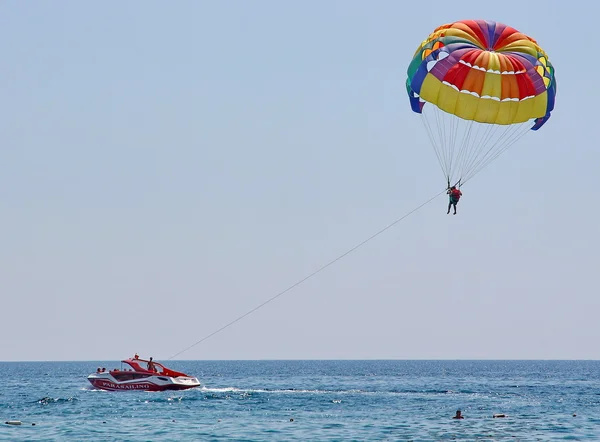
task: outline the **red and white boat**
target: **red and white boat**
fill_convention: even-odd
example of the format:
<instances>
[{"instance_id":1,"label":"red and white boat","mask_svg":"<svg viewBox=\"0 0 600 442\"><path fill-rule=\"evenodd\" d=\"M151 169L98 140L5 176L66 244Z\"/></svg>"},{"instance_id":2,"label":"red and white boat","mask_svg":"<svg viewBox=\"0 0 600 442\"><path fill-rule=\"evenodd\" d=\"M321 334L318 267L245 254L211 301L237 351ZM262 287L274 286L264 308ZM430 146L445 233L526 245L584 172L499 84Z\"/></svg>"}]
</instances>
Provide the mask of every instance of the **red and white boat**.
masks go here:
<instances>
[{"instance_id":1,"label":"red and white boat","mask_svg":"<svg viewBox=\"0 0 600 442\"><path fill-rule=\"evenodd\" d=\"M88 380L97 389L113 391L150 391L183 390L200 386L199 380L195 377L169 369L159 363L149 360L141 359L137 357L122 360L121 369L116 369L107 371L100 367L97 372L89 375ZM123 369L123 364L126 364L132 367ZM146 363L145 367L141 367L140 363Z\"/></svg>"}]
</instances>

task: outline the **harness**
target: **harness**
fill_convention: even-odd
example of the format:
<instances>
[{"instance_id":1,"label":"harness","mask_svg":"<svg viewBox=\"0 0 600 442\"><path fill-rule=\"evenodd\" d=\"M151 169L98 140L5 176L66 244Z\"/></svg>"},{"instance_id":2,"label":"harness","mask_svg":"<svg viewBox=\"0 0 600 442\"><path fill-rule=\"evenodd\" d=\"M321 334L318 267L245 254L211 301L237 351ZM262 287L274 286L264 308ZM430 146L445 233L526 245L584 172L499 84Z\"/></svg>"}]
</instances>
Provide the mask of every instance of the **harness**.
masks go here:
<instances>
[{"instance_id":1,"label":"harness","mask_svg":"<svg viewBox=\"0 0 600 442\"><path fill-rule=\"evenodd\" d=\"M459 189L455 189L450 192L450 198L452 202L456 203L459 201L460 197L460 191Z\"/></svg>"}]
</instances>

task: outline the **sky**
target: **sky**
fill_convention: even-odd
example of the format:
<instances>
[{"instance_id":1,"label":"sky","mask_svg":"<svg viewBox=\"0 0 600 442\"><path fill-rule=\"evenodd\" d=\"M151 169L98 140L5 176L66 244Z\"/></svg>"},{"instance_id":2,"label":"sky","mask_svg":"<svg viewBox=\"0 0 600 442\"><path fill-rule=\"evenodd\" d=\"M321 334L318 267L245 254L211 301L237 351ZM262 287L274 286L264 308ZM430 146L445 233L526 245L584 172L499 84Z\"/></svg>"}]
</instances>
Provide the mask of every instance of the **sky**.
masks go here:
<instances>
[{"instance_id":1,"label":"sky","mask_svg":"<svg viewBox=\"0 0 600 442\"><path fill-rule=\"evenodd\" d=\"M291 286L444 190L444 178L419 116L411 111L405 89L406 71L417 46L439 25L461 19L480 18L503 22L537 39L556 69L557 93L554 114L541 130L530 133L463 187L457 216L446 215L447 197L442 195L325 270L174 359L600 359L597 274L600 261L599 155L595 128L600 89L594 86L600 63L591 50L600 6L574 1L523 2L435 1L411 6L394 0L364 1L130 1L83 2L62 0L53 2L0 2L1 79L0 98L0 361L119 360L135 354L164 361Z\"/></svg>"}]
</instances>

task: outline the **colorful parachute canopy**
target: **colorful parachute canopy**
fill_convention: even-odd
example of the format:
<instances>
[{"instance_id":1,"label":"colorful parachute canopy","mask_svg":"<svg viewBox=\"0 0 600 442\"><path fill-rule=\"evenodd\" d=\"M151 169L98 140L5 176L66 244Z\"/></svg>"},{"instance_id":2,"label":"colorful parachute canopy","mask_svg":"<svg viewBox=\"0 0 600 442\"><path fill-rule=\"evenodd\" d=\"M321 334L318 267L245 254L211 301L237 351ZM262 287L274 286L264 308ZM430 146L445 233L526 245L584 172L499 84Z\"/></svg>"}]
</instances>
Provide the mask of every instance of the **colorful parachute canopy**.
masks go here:
<instances>
[{"instance_id":1,"label":"colorful parachute canopy","mask_svg":"<svg viewBox=\"0 0 600 442\"><path fill-rule=\"evenodd\" d=\"M453 177L464 182L484 167L530 129L537 130L549 119L555 103L556 83L553 67L544 51L535 40L511 27L491 21L477 20L463 20L437 27L418 48L409 67L406 85L412 110L422 115L431 106L435 121L435 129L427 118L425 124L443 170L449 181ZM459 125L465 126L465 133L459 133ZM474 132L481 131L480 124L484 133L475 136ZM527 126L525 131L520 130L523 124Z\"/></svg>"}]
</instances>

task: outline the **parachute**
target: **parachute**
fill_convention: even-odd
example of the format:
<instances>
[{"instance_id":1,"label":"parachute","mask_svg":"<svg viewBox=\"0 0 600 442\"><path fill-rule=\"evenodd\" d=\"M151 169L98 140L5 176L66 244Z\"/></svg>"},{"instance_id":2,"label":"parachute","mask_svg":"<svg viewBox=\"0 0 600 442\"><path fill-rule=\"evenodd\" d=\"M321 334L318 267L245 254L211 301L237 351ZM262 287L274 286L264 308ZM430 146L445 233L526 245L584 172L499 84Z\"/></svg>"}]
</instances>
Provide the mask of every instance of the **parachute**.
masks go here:
<instances>
[{"instance_id":1,"label":"parachute","mask_svg":"<svg viewBox=\"0 0 600 442\"><path fill-rule=\"evenodd\" d=\"M492 21L476 20L463 20L437 27L418 47L408 68L406 86L412 110L420 115L449 187L451 183L460 187L531 130L536 131L549 119L555 103L556 83L554 68L545 52L534 39L506 25Z\"/></svg>"}]
</instances>

